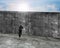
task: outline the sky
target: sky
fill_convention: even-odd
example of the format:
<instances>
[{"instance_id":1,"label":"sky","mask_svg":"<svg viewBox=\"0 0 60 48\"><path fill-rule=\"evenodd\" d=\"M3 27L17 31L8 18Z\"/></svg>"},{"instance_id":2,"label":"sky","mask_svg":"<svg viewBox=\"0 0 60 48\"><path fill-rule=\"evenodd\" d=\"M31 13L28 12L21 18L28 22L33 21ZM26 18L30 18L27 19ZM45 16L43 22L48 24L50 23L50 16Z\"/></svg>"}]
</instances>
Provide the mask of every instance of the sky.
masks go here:
<instances>
[{"instance_id":1,"label":"sky","mask_svg":"<svg viewBox=\"0 0 60 48\"><path fill-rule=\"evenodd\" d=\"M45 12L60 12L60 0L0 0L0 11L32 11Z\"/></svg>"}]
</instances>

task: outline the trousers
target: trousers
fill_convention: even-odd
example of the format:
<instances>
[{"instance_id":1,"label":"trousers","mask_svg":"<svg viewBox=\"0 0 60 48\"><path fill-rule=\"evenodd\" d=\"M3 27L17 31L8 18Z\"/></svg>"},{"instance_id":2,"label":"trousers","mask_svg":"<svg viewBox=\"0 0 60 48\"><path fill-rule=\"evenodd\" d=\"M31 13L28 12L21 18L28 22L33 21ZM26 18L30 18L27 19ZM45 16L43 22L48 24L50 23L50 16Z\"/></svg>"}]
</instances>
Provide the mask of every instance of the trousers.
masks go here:
<instances>
[{"instance_id":1,"label":"trousers","mask_svg":"<svg viewBox=\"0 0 60 48\"><path fill-rule=\"evenodd\" d=\"M21 31L20 29L18 35L19 33L19 37L21 37L22 33L22 29Z\"/></svg>"}]
</instances>

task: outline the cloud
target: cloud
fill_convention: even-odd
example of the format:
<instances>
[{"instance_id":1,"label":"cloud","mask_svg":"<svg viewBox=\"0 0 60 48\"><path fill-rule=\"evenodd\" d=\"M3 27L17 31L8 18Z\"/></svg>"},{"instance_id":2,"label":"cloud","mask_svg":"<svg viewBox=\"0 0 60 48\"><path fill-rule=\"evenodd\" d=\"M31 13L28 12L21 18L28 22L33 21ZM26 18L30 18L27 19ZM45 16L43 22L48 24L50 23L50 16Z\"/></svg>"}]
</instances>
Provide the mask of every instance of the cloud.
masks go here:
<instances>
[{"instance_id":1,"label":"cloud","mask_svg":"<svg viewBox=\"0 0 60 48\"><path fill-rule=\"evenodd\" d=\"M50 11L54 11L52 12L57 11L57 6L53 4L49 5L47 5L47 9Z\"/></svg>"},{"instance_id":2,"label":"cloud","mask_svg":"<svg viewBox=\"0 0 60 48\"><path fill-rule=\"evenodd\" d=\"M5 6L0 5L0 11L4 11L6 9L2 8Z\"/></svg>"},{"instance_id":3,"label":"cloud","mask_svg":"<svg viewBox=\"0 0 60 48\"><path fill-rule=\"evenodd\" d=\"M48 4L50 5L45 5L33 8L34 11L45 12L57 12L57 8L56 5L52 4Z\"/></svg>"},{"instance_id":4,"label":"cloud","mask_svg":"<svg viewBox=\"0 0 60 48\"><path fill-rule=\"evenodd\" d=\"M15 4L17 3L12 3L8 5L7 10L12 11L32 11L33 9L29 4L24 2L25 3L21 3Z\"/></svg>"},{"instance_id":5,"label":"cloud","mask_svg":"<svg viewBox=\"0 0 60 48\"><path fill-rule=\"evenodd\" d=\"M28 8L28 11L39 11L39 12L57 12L57 8L56 5L53 4L49 4L49 5L43 5L43 6L39 6L39 7L33 7L28 4L27 2L27 6L26 5L25 6L22 6L20 5L21 3L20 4L18 3L17 5L16 3L11 3L11 4L9 4L7 10L9 10L9 11L22 11L21 8L25 10L26 9L27 10L26 8ZM26 6L26 7L25 6ZM23 7L23 8L22 8ZM20 9L19 8L20 8ZM24 8L25 8L25 9Z\"/></svg>"},{"instance_id":6,"label":"cloud","mask_svg":"<svg viewBox=\"0 0 60 48\"><path fill-rule=\"evenodd\" d=\"M7 9L9 11L16 11L17 9L17 4L11 3L12 4L8 4Z\"/></svg>"},{"instance_id":7,"label":"cloud","mask_svg":"<svg viewBox=\"0 0 60 48\"><path fill-rule=\"evenodd\" d=\"M0 10L6 10L6 11L21 11L26 9L27 10L28 9L28 11L39 11L39 12L57 12L57 5L54 4L48 4L48 5L47 4L39 5L37 3L35 6L33 6L34 5L34 3L31 5L31 3L28 1L27 0L4 0L8 2L5 2L7 6L5 6L6 8L4 8L2 5L0 5ZM27 5L23 5L23 6L21 6L21 3L24 3L25 2L25 4L27 4ZM22 7L22 10L21 10ZM25 6L27 6L25 7ZM39 0L40 1L40 0ZM25 8L25 9L24 8Z\"/></svg>"}]
</instances>

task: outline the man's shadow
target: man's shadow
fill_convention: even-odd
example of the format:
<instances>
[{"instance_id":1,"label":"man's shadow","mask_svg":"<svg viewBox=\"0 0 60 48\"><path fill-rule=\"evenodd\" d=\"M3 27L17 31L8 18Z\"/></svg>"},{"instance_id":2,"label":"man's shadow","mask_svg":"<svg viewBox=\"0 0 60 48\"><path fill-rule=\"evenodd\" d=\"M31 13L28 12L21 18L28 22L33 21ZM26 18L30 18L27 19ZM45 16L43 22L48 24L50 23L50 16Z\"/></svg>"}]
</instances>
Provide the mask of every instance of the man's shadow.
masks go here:
<instances>
[{"instance_id":1,"label":"man's shadow","mask_svg":"<svg viewBox=\"0 0 60 48\"><path fill-rule=\"evenodd\" d=\"M14 37L15 40L27 41L27 38L24 38L20 37L22 38Z\"/></svg>"}]
</instances>

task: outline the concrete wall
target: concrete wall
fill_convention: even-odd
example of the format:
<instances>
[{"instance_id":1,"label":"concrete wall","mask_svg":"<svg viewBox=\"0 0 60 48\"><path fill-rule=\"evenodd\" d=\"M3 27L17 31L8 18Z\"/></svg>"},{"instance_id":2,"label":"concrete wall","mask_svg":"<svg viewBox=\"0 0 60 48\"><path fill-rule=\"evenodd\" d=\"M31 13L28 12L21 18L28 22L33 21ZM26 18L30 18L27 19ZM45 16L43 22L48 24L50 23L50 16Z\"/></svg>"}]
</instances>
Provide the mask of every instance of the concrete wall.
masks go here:
<instances>
[{"instance_id":1,"label":"concrete wall","mask_svg":"<svg viewBox=\"0 0 60 48\"><path fill-rule=\"evenodd\" d=\"M0 33L18 33L18 29L20 24L24 24L23 21L24 16L23 13L14 12L6 11L0 11Z\"/></svg>"},{"instance_id":2,"label":"concrete wall","mask_svg":"<svg viewBox=\"0 0 60 48\"><path fill-rule=\"evenodd\" d=\"M23 33L23 34L32 35L38 35L36 36L40 35L38 36L44 36L49 37L47 36L54 37L60 37L60 13L56 12L16 12L4 11L0 11L0 33L18 33L18 29L20 24L22 24L24 28Z\"/></svg>"},{"instance_id":3,"label":"concrete wall","mask_svg":"<svg viewBox=\"0 0 60 48\"><path fill-rule=\"evenodd\" d=\"M59 24L60 20L58 18L60 17L60 13L56 12L35 12L33 13L29 14L31 15L27 15L29 16L28 19L29 17L28 22L30 25L30 27L28 27L30 31L31 32L27 31L30 32L27 34L35 35L44 36L49 37L47 36L54 37L60 37L59 34L60 36L60 28L59 25L60 27L60 22ZM58 27L59 27L59 28L58 28Z\"/></svg>"}]
</instances>

